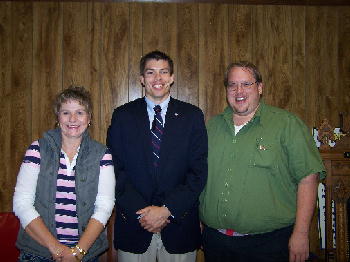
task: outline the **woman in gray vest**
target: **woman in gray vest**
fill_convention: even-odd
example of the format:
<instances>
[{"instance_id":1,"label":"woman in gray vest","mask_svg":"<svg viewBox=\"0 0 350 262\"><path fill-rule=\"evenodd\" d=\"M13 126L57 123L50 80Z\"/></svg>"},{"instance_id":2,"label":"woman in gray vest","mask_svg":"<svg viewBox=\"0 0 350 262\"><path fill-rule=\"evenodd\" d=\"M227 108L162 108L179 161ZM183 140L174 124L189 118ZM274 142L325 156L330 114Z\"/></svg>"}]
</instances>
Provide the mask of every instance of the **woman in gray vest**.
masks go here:
<instances>
[{"instance_id":1,"label":"woman in gray vest","mask_svg":"<svg viewBox=\"0 0 350 262\"><path fill-rule=\"evenodd\" d=\"M103 145L91 139L87 130L90 125L92 113L92 105L90 95L83 87L70 87L57 95L54 105L54 109L57 119L58 128L48 131L38 140L33 142L27 150L18 175L13 201L13 208L16 215L20 218L21 226L17 241L17 246L20 250L19 262L49 262L53 261L66 262L86 261L90 262L98 260L98 256L108 248L108 244L104 228L111 214L114 204L114 198L115 178L112 157L108 149Z\"/></svg>"}]
</instances>

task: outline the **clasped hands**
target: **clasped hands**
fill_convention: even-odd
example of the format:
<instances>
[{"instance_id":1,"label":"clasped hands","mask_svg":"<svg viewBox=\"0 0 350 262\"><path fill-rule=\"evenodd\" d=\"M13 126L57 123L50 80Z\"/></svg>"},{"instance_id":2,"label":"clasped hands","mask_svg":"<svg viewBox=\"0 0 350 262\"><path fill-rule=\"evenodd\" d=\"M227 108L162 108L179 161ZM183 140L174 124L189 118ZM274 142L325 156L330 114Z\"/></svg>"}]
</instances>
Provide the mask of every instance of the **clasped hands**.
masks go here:
<instances>
[{"instance_id":1,"label":"clasped hands","mask_svg":"<svg viewBox=\"0 0 350 262\"><path fill-rule=\"evenodd\" d=\"M52 253L52 257L54 261L61 262L75 262L77 261L76 257L72 255L71 249L69 247L62 244L58 244L51 248L49 248L50 252Z\"/></svg>"},{"instance_id":2,"label":"clasped hands","mask_svg":"<svg viewBox=\"0 0 350 262\"><path fill-rule=\"evenodd\" d=\"M163 206L159 207L160 206L148 206L144 208L137 211L136 214L139 215L139 222L142 227L146 230L152 233L159 233L169 222L170 224L169 216L171 216L171 214L167 207Z\"/></svg>"}]
</instances>

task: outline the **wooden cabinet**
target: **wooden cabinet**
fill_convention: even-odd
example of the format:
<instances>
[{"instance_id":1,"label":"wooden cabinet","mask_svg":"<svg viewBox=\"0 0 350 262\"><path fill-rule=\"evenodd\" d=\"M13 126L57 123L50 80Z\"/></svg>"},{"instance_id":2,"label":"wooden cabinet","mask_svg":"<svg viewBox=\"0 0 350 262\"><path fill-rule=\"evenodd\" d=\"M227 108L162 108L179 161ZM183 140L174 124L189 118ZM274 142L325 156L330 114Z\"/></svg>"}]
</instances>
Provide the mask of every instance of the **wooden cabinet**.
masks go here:
<instances>
[{"instance_id":1,"label":"wooden cabinet","mask_svg":"<svg viewBox=\"0 0 350 262\"><path fill-rule=\"evenodd\" d=\"M348 262L349 260L348 216L347 211L347 204L350 197L350 158L346 158L344 155L345 150L329 150L327 151L321 151L321 155L323 159L327 172L327 176L325 180L326 194L326 261ZM336 237L336 248L333 247L332 218L332 199L335 204Z\"/></svg>"}]
</instances>

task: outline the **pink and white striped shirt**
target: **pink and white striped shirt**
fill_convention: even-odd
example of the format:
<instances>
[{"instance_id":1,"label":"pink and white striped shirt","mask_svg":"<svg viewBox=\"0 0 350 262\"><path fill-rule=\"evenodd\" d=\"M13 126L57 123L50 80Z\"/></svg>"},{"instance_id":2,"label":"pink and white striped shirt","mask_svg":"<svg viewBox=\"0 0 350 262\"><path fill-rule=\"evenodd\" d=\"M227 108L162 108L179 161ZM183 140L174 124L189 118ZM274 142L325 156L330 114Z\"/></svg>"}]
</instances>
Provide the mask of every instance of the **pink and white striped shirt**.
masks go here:
<instances>
[{"instance_id":1,"label":"pink and white striped shirt","mask_svg":"<svg viewBox=\"0 0 350 262\"><path fill-rule=\"evenodd\" d=\"M57 233L57 237L62 244L73 245L77 243L79 239L78 232L78 220L76 212L75 175L75 168L78 152L71 162L65 152L61 150L59 170L57 176L55 212L55 218ZM23 160L17 180L14 197L14 212L19 218L24 229L33 219L41 215L35 209L34 204L36 187L39 171L40 173L40 147L38 141L34 141L29 147ZM114 197L115 178L112 157L108 149L100 162L100 172L97 197L96 197L94 214L92 216L105 226L114 206Z\"/></svg>"}]
</instances>

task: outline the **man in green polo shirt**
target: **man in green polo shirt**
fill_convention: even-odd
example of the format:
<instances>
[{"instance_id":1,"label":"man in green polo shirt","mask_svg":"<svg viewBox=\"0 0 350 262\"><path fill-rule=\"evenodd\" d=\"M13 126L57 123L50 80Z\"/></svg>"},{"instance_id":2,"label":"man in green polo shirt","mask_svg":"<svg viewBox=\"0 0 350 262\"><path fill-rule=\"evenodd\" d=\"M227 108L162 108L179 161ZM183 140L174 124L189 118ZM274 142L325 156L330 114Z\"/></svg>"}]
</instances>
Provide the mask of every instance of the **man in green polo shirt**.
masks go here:
<instances>
[{"instance_id":1,"label":"man in green polo shirt","mask_svg":"<svg viewBox=\"0 0 350 262\"><path fill-rule=\"evenodd\" d=\"M309 255L309 228L315 205L319 178L324 178L325 170L309 129L298 117L284 110L265 104L261 99L263 88L262 77L256 66L248 62L231 63L225 74L225 82L228 106L223 112L210 120L207 125L209 141L208 167L209 169L207 185L201 196L200 217L204 225L203 236L203 244L206 262L247 261L305 261Z\"/></svg>"}]
</instances>

